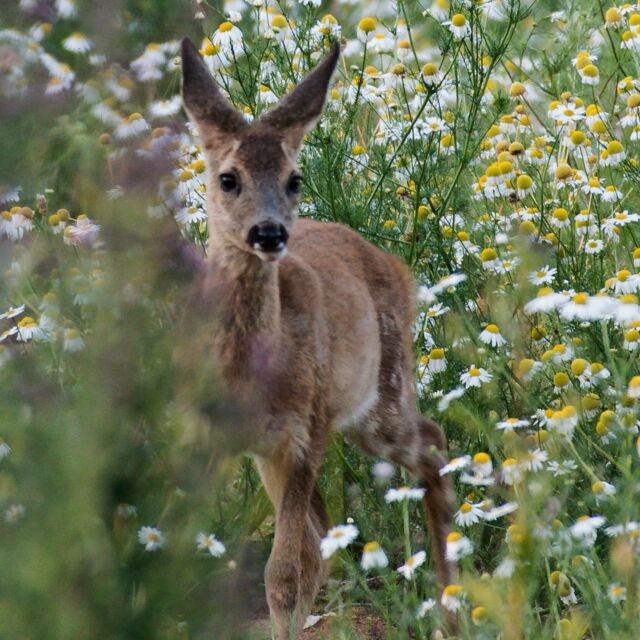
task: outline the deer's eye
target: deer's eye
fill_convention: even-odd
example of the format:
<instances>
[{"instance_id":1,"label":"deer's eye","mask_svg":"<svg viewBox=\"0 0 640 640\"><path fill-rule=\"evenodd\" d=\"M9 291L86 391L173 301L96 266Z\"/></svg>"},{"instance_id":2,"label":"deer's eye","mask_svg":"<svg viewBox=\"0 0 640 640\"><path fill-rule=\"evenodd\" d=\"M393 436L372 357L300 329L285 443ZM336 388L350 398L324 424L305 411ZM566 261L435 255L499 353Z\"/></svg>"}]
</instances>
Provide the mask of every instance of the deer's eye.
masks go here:
<instances>
[{"instance_id":1,"label":"deer's eye","mask_svg":"<svg viewBox=\"0 0 640 640\"><path fill-rule=\"evenodd\" d=\"M225 192L231 192L239 189L239 185L237 179L233 174L229 173L224 173L219 176L220 184L221 189Z\"/></svg>"},{"instance_id":2,"label":"deer's eye","mask_svg":"<svg viewBox=\"0 0 640 640\"><path fill-rule=\"evenodd\" d=\"M295 194L299 194L302 184L302 176L295 174L289 178L287 185L287 189L290 193Z\"/></svg>"}]
</instances>

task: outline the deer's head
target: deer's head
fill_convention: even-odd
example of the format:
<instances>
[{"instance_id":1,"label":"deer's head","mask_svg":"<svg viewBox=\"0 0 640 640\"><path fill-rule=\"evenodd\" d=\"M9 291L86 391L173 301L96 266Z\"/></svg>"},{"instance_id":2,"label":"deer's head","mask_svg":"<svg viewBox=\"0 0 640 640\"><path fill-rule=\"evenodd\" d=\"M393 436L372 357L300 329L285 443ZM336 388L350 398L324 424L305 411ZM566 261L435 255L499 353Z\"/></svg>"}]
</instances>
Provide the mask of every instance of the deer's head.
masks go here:
<instances>
[{"instance_id":1,"label":"deer's head","mask_svg":"<svg viewBox=\"0 0 640 640\"><path fill-rule=\"evenodd\" d=\"M276 260L284 254L288 237L294 223L302 177L297 167L296 159L305 133L314 126L322 112L329 83L339 56L339 44L335 44L329 55L292 91L258 120L249 124L240 112L233 107L217 87L200 54L188 38L182 41L183 99L187 112L198 130L204 150L208 173L208 207L210 236L223 243L251 253L266 261Z\"/></svg>"}]
</instances>

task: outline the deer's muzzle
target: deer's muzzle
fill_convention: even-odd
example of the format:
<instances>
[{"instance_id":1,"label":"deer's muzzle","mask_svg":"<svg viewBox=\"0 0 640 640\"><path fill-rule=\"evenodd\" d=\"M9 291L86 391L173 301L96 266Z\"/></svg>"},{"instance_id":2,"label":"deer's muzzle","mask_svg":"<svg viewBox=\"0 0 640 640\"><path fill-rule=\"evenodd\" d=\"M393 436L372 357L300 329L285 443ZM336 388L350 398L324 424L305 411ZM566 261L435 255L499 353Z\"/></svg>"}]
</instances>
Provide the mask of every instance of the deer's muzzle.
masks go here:
<instances>
[{"instance_id":1,"label":"deer's muzzle","mask_svg":"<svg viewBox=\"0 0 640 640\"><path fill-rule=\"evenodd\" d=\"M289 234L282 224L269 221L265 221L251 227L247 236L247 243L255 250L271 253L277 253L283 251L286 247Z\"/></svg>"}]
</instances>

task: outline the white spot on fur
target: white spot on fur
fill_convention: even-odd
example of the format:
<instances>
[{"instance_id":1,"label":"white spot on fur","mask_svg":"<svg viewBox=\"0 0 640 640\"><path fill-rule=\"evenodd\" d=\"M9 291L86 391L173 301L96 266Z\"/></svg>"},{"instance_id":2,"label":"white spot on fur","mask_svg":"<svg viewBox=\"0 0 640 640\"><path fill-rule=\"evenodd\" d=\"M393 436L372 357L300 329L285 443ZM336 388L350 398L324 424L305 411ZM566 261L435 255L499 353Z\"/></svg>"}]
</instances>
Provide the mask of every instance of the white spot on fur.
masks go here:
<instances>
[{"instance_id":1,"label":"white spot on fur","mask_svg":"<svg viewBox=\"0 0 640 640\"><path fill-rule=\"evenodd\" d=\"M373 387L369 392L357 406L350 408L335 417L335 424L338 429L342 429L351 425L358 423L377 403L379 396L377 387Z\"/></svg>"}]
</instances>

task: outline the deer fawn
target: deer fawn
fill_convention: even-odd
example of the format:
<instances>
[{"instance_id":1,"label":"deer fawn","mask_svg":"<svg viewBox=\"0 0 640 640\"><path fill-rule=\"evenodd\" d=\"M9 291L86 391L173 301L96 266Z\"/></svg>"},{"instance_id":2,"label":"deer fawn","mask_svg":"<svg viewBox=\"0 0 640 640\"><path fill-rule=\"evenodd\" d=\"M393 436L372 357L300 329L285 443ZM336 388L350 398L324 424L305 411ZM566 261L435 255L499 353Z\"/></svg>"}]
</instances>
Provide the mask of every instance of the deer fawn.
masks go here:
<instances>
[{"instance_id":1,"label":"deer fawn","mask_svg":"<svg viewBox=\"0 0 640 640\"><path fill-rule=\"evenodd\" d=\"M211 328L213 353L225 385L239 402L252 408L250 448L276 513L275 541L265 572L267 598L278 640L298 635L325 575L319 541L328 528L327 516L316 483L331 425L341 429L370 455L382 457L407 468L426 486L425 505L428 512L432 554L440 585L449 584L454 576L443 555L451 520L449 479L440 475L446 439L438 425L416 413L411 328L414 315L412 279L404 263L372 245L346 226L303 219L296 222L296 206L302 179L295 162L304 136L321 116L328 86L340 53L339 45L281 102L251 124L223 97L195 46L187 38L182 43L183 101L203 143L208 173L209 246L201 292L215 302Z\"/></svg>"}]
</instances>

